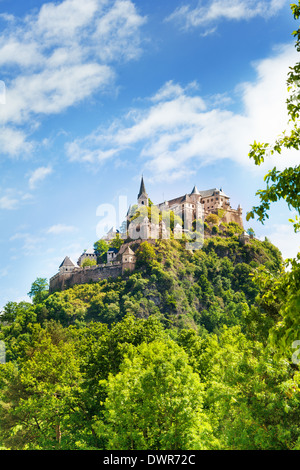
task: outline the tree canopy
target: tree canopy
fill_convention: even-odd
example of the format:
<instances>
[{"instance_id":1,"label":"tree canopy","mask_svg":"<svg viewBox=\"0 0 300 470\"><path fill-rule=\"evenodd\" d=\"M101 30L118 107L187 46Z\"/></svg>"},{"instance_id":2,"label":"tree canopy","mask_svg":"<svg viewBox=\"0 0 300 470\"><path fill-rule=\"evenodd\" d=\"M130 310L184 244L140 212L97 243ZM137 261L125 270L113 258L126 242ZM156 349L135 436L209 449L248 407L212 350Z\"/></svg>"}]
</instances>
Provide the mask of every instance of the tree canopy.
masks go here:
<instances>
[{"instance_id":1,"label":"tree canopy","mask_svg":"<svg viewBox=\"0 0 300 470\"><path fill-rule=\"evenodd\" d=\"M291 348L295 341L300 340L300 322L299 318L300 308L300 253L293 259L287 260L286 265L288 270L282 274L280 281L274 282L273 276L269 272L260 273L259 278L262 285L269 285L268 302L275 303L280 306L279 310L280 318L271 332L274 346L282 353L292 354ZM300 232L300 164L293 167L287 167L280 171L275 167L269 170L265 176L266 188L257 190L260 201L260 205L253 208L247 215L247 221L257 216L259 221L264 222L269 216L268 212L272 204L279 200L285 200L289 209L296 211L296 217L289 219L296 233ZM268 156L276 154L280 155L284 149L291 149L299 151L300 145L300 61L291 66L287 76L288 96L286 103L289 118L287 130L283 131L281 136L275 140L273 144L253 142L249 155L254 161L257 166L263 163ZM300 2L291 5L292 13L297 21L300 16ZM296 38L295 47L300 53L300 27L292 34Z\"/></svg>"},{"instance_id":2,"label":"tree canopy","mask_svg":"<svg viewBox=\"0 0 300 470\"><path fill-rule=\"evenodd\" d=\"M248 220L257 216L259 221L264 222L266 218L269 218L268 212L270 208L271 204L279 200L285 200L289 208L294 209L297 213L295 220L289 219L293 224L295 232L300 231L300 222L299 218L300 210L300 164L293 167L288 167L280 171L275 167L267 172L264 178L267 187L263 190L259 189L256 194L260 197L260 205L253 208L247 215ZM300 62L297 63L291 67L287 75L287 87L289 95L286 102L289 119L287 124L288 128L281 133L283 134L272 143L260 143L255 141L251 146L249 157L253 159L256 165L261 165L268 156L276 154L280 155L283 149L293 149L298 151L300 146ZM298 20L300 16L300 4L291 4L291 8L295 19ZM300 52L300 28L292 33L296 39L295 46L298 52Z\"/></svg>"},{"instance_id":3,"label":"tree canopy","mask_svg":"<svg viewBox=\"0 0 300 470\"><path fill-rule=\"evenodd\" d=\"M184 240L158 240L153 243L140 244L137 270L122 277L78 286L49 295L37 304L8 302L0 316L0 340L6 345L6 364L0 364L0 446L6 449L154 449L166 450L213 449L300 449L300 433L298 414L300 395L298 366L292 362L289 353L277 358L270 342L270 335L280 320L280 308L273 296L281 290L283 264L279 251L267 240L250 239L247 244L240 244L238 227L224 224L222 233L207 238L202 249L191 252L186 250Z\"/></svg>"},{"instance_id":4,"label":"tree canopy","mask_svg":"<svg viewBox=\"0 0 300 470\"><path fill-rule=\"evenodd\" d=\"M12 450L144 450L300 450L300 426L299 417L300 395L300 268L300 256L290 260L288 271L278 249L268 240L261 241L251 237L245 242L242 228L236 224L221 223L214 232L206 223L206 237L201 250L186 251L185 240L157 240L152 243L145 242L135 247L137 262L135 271L116 278L80 285L48 295L46 279L39 278L33 283L29 294L33 302L8 302L0 314L0 341L5 344L6 362L0 364L0 448ZM253 209L248 218L257 216L264 222L271 203L283 197L299 213L299 166L280 172L273 168L266 177L267 189L259 192L262 205ZM280 153L281 148L298 147L299 83L300 64L291 68L288 81L291 95L287 102L292 128L272 145L254 143L250 155L259 165L270 151ZM99 256L107 251L108 245L100 242L95 247ZM300 16L300 5L292 4L292 11L297 20ZM300 50L300 33L298 29L296 47ZM292 222L295 230L300 230L297 220Z\"/></svg>"}]
</instances>

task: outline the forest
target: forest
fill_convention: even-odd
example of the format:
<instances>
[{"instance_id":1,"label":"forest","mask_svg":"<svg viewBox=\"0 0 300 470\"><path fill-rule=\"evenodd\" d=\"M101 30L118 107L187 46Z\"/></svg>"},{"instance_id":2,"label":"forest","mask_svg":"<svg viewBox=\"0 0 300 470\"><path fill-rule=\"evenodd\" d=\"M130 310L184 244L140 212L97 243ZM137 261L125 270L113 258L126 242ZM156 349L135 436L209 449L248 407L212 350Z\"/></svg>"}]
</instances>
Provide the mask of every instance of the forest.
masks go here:
<instances>
[{"instance_id":1,"label":"forest","mask_svg":"<svg viewBox=\"0 0 300 470\"><path fill-rule=\"evenodd\" d=\"M299 391L300 378L297 352L292 346L291 329L297 340L297 329L292 328L293 317L286 310L290 289L293 284L292 271L286 270L279 250L266 239L262 242L252 237L245 245L240 242L241 227L233 223L224 225L222 235L216 230L207 237L201 250L187 251L184 240L158 240L153 244L142 242L136 252L137 261L136 270L121 277L78 286L50 295L43 278L33 282L31 292L32 302L8 302L0 316L0 340L6 344L6 362L0 365L0 448L5 450L300 450Z\"/></svg>"},{"instance_id":2,"label":"forest","mask_svg":"<svg viewBox=\"0 0 300 470\"><path fill-rule=\"evenodd\" d=\"M39 278L33 283L29 293L32 302L7 302L0 316L0 344L5 344L5 361L0 362L0 449L5 450L281 450L300 450L300 425L299 416L300 394L300 253L293 259L283 261L280 251L268 240L261 241L252 236L247 243L241 243L242 228L232 223L221 226L207 224L203 249L192 251L186 249L184 240L157 240L154 244L144 241L136 250L136 269L116 279L108 279L49 294L45 279ZM290 220L296 233L300 231L300 164L280 170L275 167L264 176L265 189L258 189L259 204L247 214L246 221L256 217L262 223L268 218L271 204L283 200L296 215ZM257 166L263 164L270 155L280 156L282 150L300 149L300 62L289 69L287 106L290 127L272 143L253 142L249 155ZM290 5L295 19L300 19L300 2ZM300 28L292 33L296 39L296 48L300 53Z\"/></svg>"}]
</instances>

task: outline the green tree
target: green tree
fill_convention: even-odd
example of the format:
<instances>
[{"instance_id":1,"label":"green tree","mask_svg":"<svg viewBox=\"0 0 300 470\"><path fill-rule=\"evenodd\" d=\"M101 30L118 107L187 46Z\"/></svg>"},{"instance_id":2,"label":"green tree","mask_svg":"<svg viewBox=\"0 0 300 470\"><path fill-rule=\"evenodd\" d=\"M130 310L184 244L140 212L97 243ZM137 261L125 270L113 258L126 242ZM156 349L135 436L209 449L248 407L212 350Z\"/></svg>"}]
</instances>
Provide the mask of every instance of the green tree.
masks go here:
<instances>
[{"instance_id":1,"label":"green tree","mask_svg":"<svg viewBox=\"0 0 300 470\"><path fill-rule=\"evenodd\" d=\"M24 349L30 340L30 334L32 325L36 323L37 319L36 309L38 305L33 306L30 302L8 302L5 306L2 314L0 317L0 339L6 342L6 360L8 361L12 360L16 361L25 354Z\"/></svg>"},{"instance_id":2,"label":"green tree","mask_svg":"<svg viewBox=\"0 0 300 470\"><path fill-rule=\"evenodd\" d=\"M282 277L282 289L276 289L277 302L281 307L280 312L282 319L275 328L272 335L274 346L291 357L291 345L294 340L299 340L300 324L299 318L300 306L300 269L299 265L300 253L294 260L288 260L287 263L291 269ZM259 221L263 223L269 216L268 212L272 203L281 200L285 200L289 208L296 211L296 218L289 219L297 233L300 229L300 164L293 167L288 167L280 171L275 167L265 175L266 189L256 191L261 203L255 207L247 214L247 221L257 216ZM272 144L254 142L251 147L249 157L254 159L255 164L259 165L264 162L267 156L281 153L283 149L300 149L300 62L298 62L289 70L287 82L289 95L287 102L287 110L289 118L288 124L289 128ZM296 4L292 4L291 8L295 19L300 19L300 1ZM296 39L296 49L300 53L300 28L292 33Z\"/></svg>"},{"instance_id":3,"label":"green tree","mask_svg":"<svg viewBox=\"0 0 300 470\"><path fill-rule=\"evenodd\" d=\"M40 330L35 342L28 350L27 358L19 363L17 368L11 362L1 368L1 394L0 419L2 439L7 447L11 449L34 449L38 448L51 449L63 447L73 441L72 430L72 415L76 406L74 395L82 380L79 366L80 362L76 354L74 344L68 341L54 341L56 335L52 336L44 330Z\"/></svg>"},{"instance_id":4,"label":"green tree","mask_svg":"<svg viewBox=\"0 0 300 470\"><path fill-rule=\"evenodd\" d=\"M106 241L101 239L94 243L94 248L95 254L99 257L101 257L103 255L105 255L109 248L109 246L106 242Z\"/></svg>"},{"instance_id":5,"label":"green tree","mask_svg":"<svg viewBox=\"0 0 300 470\"><path fill-rule=\"evenodd\" d=\"M203 395L203 388L197 375L188 363L188 355L177 345L170 341L154 341L148 344L144 343L135 348L129 348L117 376L110 375L108 381L108 395L105 403L107 423L99 423L97 432L106 434L108 438L107 448L112 449L182 450L193 449L210 449L217 446L217 440L213 438L212 431L202 407Z\"/></svg>"},{"instance_id":6,"label":"green tree","mask_svg":"<svg viewBox=\"0 0 300 470\"><path fill-rule=\"evenodd\" d=\"M297 415L300 401L299 380L299 372L295 373L286 360L274 362L273 356L269 348L265 348L260 342L249 340L241 331L240 326L225 328L219 337L211 335L200 342L201 348L197 366L201 377L205 382L206 392L204 406L213 423L214 431L220 438L222 448L240 450L280 450L295 449L299 444L300 429Z\"/></svg>"},{"instance_id":7,"label":"green tree","mask_svg":"<svg viewBox=\"0 0 300 470\"><path fill-rule=\"evenodd\" d=\"M1 313L0 320L2 323L6 323L10 324L20 319L26 313L29 311L32 312L32 304L23 301L18 303L16 302L9 302L5 305L3 310Z\"/></svg>"},{"instance_id":8,"label":"green tree","mask_svg":"<svg viewBox=\"0 0 300 470\"><path fill-rule=\"evenodd\" d=\"M247 233L250 237L254 237L255 236L255 232L253 228L249 228L248 230L247 228Z\"/></svg>"},{"instance_id":9,"label":"green tree","mask_svg":"<svg viewBox=\"0 0 300 470\"><path fill-rule=\"evenodd\" d=\"M49 292L48 282L46 278L38 278L32 283L31 288L30 292L29 290L28 296L34 300L32 301L36 304L42 302L47 296Z\"/></svg>"},{"instance_id":10,"label":"green tree","mask_svg":"<svg viewBox=\"0 0 300 470\"><path fill-rule=\"evenodd\" d=\"M293 167L288 167L281 171L275 167L265 175L264 180L267 184L266 189L260 190L256 193L260 199L260 205L253 208L247 215L247 221L257 216L259 221L264 222L266 218L269 218L268 212L272 203L282 199L286 201L290 209L295 209L298 215L300 211L300 164ZM287 108L289 119L289 130L283 132L281 136L272 144L268 143L257 143L255 140L251 147L249 157L254 159L255 165L261 165L265 160L268 155L272 155L276 153L280 155L283 149L294 149L299 150L300 144L300 62L297 62L294 66L290 68L287 81L289 96L287 100ZM291 8L295 19L299 19L300 15L300 1L297 5L292 3ZM296 39L296 49L300 53L300 28L292 34ZM295 233L300 229L300 222L297 214L295 220L290 219L294 226Z\"/></svg>"},{"instance_id":11,"label":"green tree","mask_svg":"<svg viewBox=\"0 0 300 470\"><path fill-rule=\"evenodd\" d=\"M91 259L87 258L82 262L81 267L95 266L97 263L95 259Z\"/></svg>"},{"instance_id":12,"label":"green tree","mask_svg":"<svg viewBox=\"0 0 300 470\"><path fill-rule=\"evenodd\" d=\"M124 242L125 241L121 238L119 233L117 233L114 239L110 242L109 247L112 248L117 248L115 249L120 250L121 247Z\"/></svg>"},{"instance_id":13,"label":"green tree","mask_svg":"<svg viewBox=\"0 0 300 470\"><path fill-rule=\"evenodd\" d=\"M148 267L152 266L153 262L156 258L155 250L154 249L152 245L146 241L141 243L138 249L135 254L136 254L137 265L140 266L144 266Z\"/></svg>"}]
</instances>

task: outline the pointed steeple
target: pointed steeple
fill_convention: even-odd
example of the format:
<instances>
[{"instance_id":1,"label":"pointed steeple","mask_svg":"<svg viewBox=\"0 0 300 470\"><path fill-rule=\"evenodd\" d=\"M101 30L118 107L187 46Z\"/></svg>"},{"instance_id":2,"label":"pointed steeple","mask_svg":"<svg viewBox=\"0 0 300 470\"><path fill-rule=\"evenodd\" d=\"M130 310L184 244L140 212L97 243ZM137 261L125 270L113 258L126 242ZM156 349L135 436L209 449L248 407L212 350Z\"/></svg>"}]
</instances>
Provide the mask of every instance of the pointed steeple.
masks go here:
<instances>
[{"instance_id":1,"label":"pointed steeple","mask_svg":"<svg viewBox=\"0 0 300 470\"><path fill-rule=\"evenodd\" d=\"M195 185L191 193L192 194L190 195L195 194L199 195L200 194L196 186L197 185Z\"/></svg>"},{"instance_id":2,"label":"pointed steeple","mask_svg":"<svg viewBox=\"0 0 300 470\"><path fill-rule=\"evenodd\" d=\"M143 176L142 175L140 188L138 196L139 199L141 195L143 195L147 196L147 195L144 182Z\"/></svg>"},{"instance_id":3,"label":"pointed steeple","mask_svg":"<svg viewBox=\"0 0 300 470\"><path fill-rule=\"evenodd\" d=\"M142 176L140 188L137 200L138 204L138 206L148 206L148 196L146 192L143 176Z\"/></svg>"}]
</instances>

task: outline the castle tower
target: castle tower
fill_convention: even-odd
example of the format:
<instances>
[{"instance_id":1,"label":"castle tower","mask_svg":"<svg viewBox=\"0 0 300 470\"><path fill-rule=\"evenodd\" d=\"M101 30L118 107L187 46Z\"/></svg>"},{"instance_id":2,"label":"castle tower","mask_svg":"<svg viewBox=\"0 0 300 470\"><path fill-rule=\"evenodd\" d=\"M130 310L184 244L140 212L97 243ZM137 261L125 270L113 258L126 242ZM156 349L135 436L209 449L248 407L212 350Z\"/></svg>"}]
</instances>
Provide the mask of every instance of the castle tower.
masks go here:
<instances>
[{"instance_id":1,"label":"castle tower","mask_svg":"<svg viewBox=\"0 0 300 470\"><path fill-rule=\"evenodd\" d=\"M127 246L125 250L123 251L122 256L122 273L123 275L126 269L133 271L135 268L136 259L135 254L130 247L131 246Z\"/></svg>"},{"instance_id":2,"label":"castle tower","mask_svg":"<svg viewBox=\"0 0 300 470\"><path fill-rule=\"evenodd\" d=\"M62 273L73 271L76 266L72 260L67 256L65 258L59 267L59 272Z\"/></svg>"},{"instance_id":3,"label":"castle tower","mask_svg":"<svg viewBox=\"0 0 300 470\"><path fill-rule=\"evenodd\" d=\"M138 202L138 206L143 206L141 205L148 206L148 195L147 195L143 178L142 176L140 188L137 201Z\"/></svg>"},{"instance_id":4,"label":"castle tower","mask_svg":"<svg viewBox=\"0 0 300 470\"><path fill-rule=\"evenodd\" d=\"M200 197L200 192L198 190L196 186L194 186L194 187L190 195L190 196L195 195L199 195Z\"/></svg>"}]
</instances>

